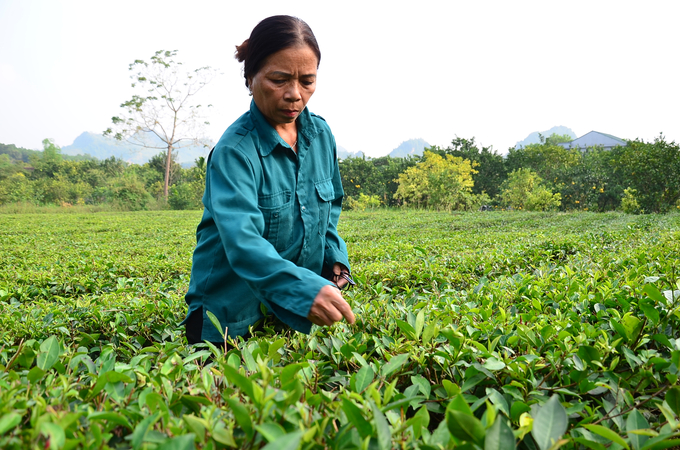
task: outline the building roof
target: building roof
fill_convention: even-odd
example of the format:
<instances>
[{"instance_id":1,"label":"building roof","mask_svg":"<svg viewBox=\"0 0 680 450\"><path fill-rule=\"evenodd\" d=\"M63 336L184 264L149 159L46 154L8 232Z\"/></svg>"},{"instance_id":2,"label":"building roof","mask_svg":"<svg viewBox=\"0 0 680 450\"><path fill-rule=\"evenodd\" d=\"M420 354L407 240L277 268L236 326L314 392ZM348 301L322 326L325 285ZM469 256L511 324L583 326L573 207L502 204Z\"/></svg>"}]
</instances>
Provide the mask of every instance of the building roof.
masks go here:
<instances>
[{"instance_id":1,"label":"building roof","mask_svg":"<svg viewBox=\"0 0 680 450\"><path fill-rule=\"evenodd\" d=\"M566 148L579 148L584 150L590 147L602 147L606 149L610 149L619 146L626 146L627 142L624 140L612 135L595 131L592 131L578 138L566 143L558 144Z\"/></svg>"}]
</instances>

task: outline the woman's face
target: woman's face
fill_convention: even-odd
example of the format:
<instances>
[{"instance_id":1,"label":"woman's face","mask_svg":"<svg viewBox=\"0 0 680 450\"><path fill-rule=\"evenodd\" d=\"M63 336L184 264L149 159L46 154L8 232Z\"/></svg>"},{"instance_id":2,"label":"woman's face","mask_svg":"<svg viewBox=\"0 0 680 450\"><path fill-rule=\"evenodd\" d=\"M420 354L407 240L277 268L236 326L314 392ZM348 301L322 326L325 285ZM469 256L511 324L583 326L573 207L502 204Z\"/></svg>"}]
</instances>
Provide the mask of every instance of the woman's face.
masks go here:
<instances>
[{"instance_id":1,"label":"woman's face","mask_svg":"<svg viewBox=\"0 0 680 450\"><path fill-rule=\"evenodd\" d=\"M294 122L305 107L316 88L317 67L318 63L316 56L309 46L305 45L288 48L280 51L269 56L262 67L249 82L253 97L257 106L271 125L275 127Z\"/></svg>"}]
</instances>

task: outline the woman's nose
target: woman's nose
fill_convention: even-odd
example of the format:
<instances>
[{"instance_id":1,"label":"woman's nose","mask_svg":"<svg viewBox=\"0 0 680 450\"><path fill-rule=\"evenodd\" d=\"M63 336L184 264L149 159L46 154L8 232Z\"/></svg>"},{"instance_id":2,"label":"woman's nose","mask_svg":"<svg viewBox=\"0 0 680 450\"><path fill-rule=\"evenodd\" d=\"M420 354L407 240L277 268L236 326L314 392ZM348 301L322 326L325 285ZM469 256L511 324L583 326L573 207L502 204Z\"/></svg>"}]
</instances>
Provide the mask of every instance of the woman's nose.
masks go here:
<instances>
[{"instance_id":1,"label":"woman's nose","mask_svg":"<svg viewBox=\"0 0 680 450\"><path fill-rule=\"evenodd\" d=\"M285 95L285 99L292 102L295 102L301 99L300 91L300 87L298 83L297 82L293 82L289 84L289 88L286 90Z\"/></svg>"}]
</instances>

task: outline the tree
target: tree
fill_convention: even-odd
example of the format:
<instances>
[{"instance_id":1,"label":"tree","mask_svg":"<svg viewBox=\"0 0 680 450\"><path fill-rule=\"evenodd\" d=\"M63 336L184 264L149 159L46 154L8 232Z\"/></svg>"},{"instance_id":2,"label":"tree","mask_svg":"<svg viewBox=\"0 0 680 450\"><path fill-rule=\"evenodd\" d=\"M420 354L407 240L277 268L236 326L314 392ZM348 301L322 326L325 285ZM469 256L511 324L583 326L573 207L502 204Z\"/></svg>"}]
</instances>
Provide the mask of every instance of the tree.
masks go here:
<instances>
[{"instance_id":1,"label":"tree","mask_svg":"<svg viewBox=\"0 0 680 450\"><path fill-rule=\"evenodd\" d=\"M368 195L375 194L377 189L380 189L381 182L379 174L370 158L362 157L349 157L339 161L339 168L343 185L345 196L354 198L359 196L362 192Z\"/></svg>"},{"instance_id":2,"label":"tree","mask_svg":"<svg viewBox=\"0 0 680 450\"><path fill-rule=\"evenodd\" d=\"M475 142L475 138L468 139L457 137L452 141L450 146L444 149L433 147L439 154L443 156L447 154L469 160L476 164L475 168L477 172L473 175L474 185L471 191L475 194L480 194L484 192L491 197L495 197L499 192L501 183L506 179L507 175L504 158L491 147L482 147L480 150Z\"/></svg>"},{"instance_id":3,"label":"tree","mask_svg":"<svg viewBox=\"0 0 680 450\"><path fill-rule=\"evenodd\" d=\"M562 143L569 143L574 139L570 135L566 134L561 135L554 133L547 137L546 139L543 135L539 133L539 138L541 142L547 144L552 145L556 145Z\"/></svg>"},{"instance_id":4,"label":"tree","mask_svg":"<svg viewBox=\"0 0 680 450\"><path fill-rule=\"evenodd\" d=\"M561 197L560 193L553 194L547 187L543 186L543 180L533 170L526 168L520 168L510 173L507 179L502 185L501 200L503 205L516 209L532 211L541 211L558 208L561 203Z\"/></svg>"},{"instance_id":5,"label":"tree","mask_svg":"<svg viewBox=\"0 0 680 450\"><path fill-rule=\"evenodd\" d=\"M582 159L582 155L580 149L566 149L556 144L545 142L540 144L531 144L525 147L517 149L511 148L506 158L506 167L509 172L522 168L528 168L537 173L539 177L543 179L548 186L557 190L563 185L571 181L571 173L574 167L580 164Z\"/></svg>"},{"instance_id":6,"label":"tree","mask_svg":"<svg viewBox=\"0 0 680 450\"><path fill-rule=\"evenodd\" d=\"M178 165L181 176L180 182L172 186L168 200L169 205L174 209L178 210L185 209L198 209L203 207L202 198L204 193L207 164L206 158L201 156L194 161L195 165L189 169L184 170Z\"/></svg>"},{"instance_id":7,"label":"tree","mask_svg":"<svg viewBox=\"0 0 680 450\"><path fill-rule=\"evenodd\" d=\"M654 142L645 142L639 139L628 141L628 145L624 147L615 147L611 152L614 170L621 178L621 185L635 190L635 196L642 211L660 213L668 212L680 199L680 145L674 141L666 142L665 137L661 135L654 139Z\"/></svg>"},{"instance_id":8,"label":"tree","mask_svg":"<svg viewBox=\"0 0 680 450\"><path fill-rule=\"evenodd\" d=\"M19 167L17 165L13 164L11 158L6 154L0 154L0 180L4 179L10 176L19 171Z\"/></svg>"},{"instance_id":9,"label":"tree","mask_svg":"<svg viewBox=\"0 0 680 450\"><path fill-rule=\"evenodd\" d=\"M424 151L424 160L399 175L399 185L394 197L403 200L404 204L413 204L417 207L451 210L472 209L476 203L472 188L474 184L472 177L475 172L470 161L462 158L449 155L443 157L435 152Z\"/></svg>"},{"instance_id":10,"label":"tree","mask_svg":"<svg viewBox=\"0 0 680 450\"><path fill-rule=\"evenodd\" d=\"M209 67L203 67L190 71L182 71L182 63L175 61L176 51L168 51L158 50L149 62L137 59L128 67L131 72L132 86L138 92L129 100L120 105L124 113L112 118L113 126L104 132L105 136L112 136L118 140L124 140L134 145L165 150L164 196L167 202L173 151L191 144L202 144L203 126L209 124L204 119L202 105L194 103L196 94L214 78L216 71Z\"/></svg>"},{"instance_id":11,"label":"tree","mask_svg":"<svg viewBox=\"0 0 680 450\"><path fill-rule=\"evenodd\" d=\"M34 169L32 174L34 178L47 177L54 177L61 169L63 161L61 154L61 149L50 139L45 139L42 141L43 147L43 152L36 155L32 155L30 159Z\"/></svg>"}]
</instances>

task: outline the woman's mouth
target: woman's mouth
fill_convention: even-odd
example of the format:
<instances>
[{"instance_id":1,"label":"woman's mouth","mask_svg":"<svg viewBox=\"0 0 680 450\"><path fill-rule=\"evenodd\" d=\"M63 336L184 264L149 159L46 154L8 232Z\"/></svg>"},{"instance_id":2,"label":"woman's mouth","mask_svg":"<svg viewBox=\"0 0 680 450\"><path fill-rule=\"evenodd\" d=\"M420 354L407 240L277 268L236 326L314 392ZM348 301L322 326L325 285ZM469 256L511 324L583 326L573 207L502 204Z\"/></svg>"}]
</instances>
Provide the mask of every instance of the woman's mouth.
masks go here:
<instances>
[{"instance_id":1,"label":"woman's mouth","mask_svg":"<svg viewBox=\"0 0 680 450\"><path fill-rule=\"evenodd\" d=\"M295 117L298 113L298 111L296 110L282 110L283 114L289 117Z\"/></svg>"}]
</instances>

